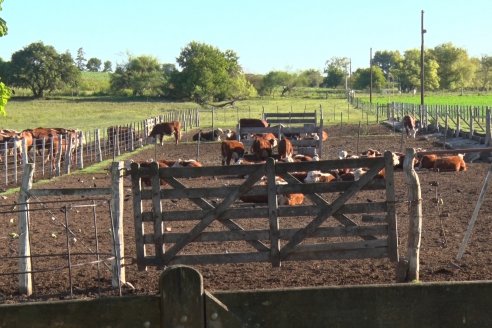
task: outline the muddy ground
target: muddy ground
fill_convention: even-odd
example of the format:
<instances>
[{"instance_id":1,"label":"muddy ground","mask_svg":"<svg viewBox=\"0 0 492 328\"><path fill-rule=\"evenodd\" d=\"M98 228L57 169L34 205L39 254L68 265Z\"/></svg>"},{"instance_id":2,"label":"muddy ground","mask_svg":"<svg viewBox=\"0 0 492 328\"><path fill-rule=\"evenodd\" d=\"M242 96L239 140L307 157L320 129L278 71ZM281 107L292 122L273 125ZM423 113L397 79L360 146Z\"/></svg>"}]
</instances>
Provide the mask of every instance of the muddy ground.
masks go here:
<instances>
[{"instance_id":1,"label":"muddy ground","mask_svg":"<svg viewBox=\"0 0 492 328\"><path fill-rule=\"evenodd\" d=\"M34 294L29 300L68 298L71 290L75 298L92 297L102 294L118 294L117 290L111 289L110 261L98 264L98 257L92 254L98 249L101 254L99 260L110 257L112 241L109 224L109 205L105 197L81 197L69 196L64 198L56 197L40 197L33 199L31 218L31 247L33 255ZM492 205L490 191L486 195L464 255L459 261L456 257L476 204L490 164L482 162L469 163L467 172L446 172L418 171L422 192L423 222L420 258L420 280L424 282L486 280L492 279ZM205 288L215 290L268 289L274 288L395 283L396 279L396 264L387 259L367 260L309 261L285 262L278 269L267 263L204 265L195 266L203 276ZM366 126L339 126L328 128L329 138L324 145L322 159L334 159L340 148L355 153L369 149L400 151L408 147L428 149L442 149L438 136L418 135L417 139L402 139L400 135L380 125ZM18 231L17 194L4 196L1 200L2 212L0 219L0 302L10 303L29 299L18 293L17 256L18 240L15 235ZM160 270L152 267L145 271L138 271L135 262L135 241L130 179L125 179L125 242L126 280L131 284L122 287L122 294L157 294ZM199 151L189 135L185 135L181 144L175 145L170 142L132 155L134 160L156 158L179 159L197 158L205 165L220 165L220 145L216 143L201 143ZM82 174L74 173L42 184L35 184L34 188L109 187L110 174ZM395 171L399 248L400 256L405 256L408 224L407 189L402 171ZM177 202L169 205L178 209L183 205ZM361 196L369 200L373 196L369 193ZM183 183L194 185L190 180ZM207 184L202 180L199 185Z\"/></svg>"}]
</instances>

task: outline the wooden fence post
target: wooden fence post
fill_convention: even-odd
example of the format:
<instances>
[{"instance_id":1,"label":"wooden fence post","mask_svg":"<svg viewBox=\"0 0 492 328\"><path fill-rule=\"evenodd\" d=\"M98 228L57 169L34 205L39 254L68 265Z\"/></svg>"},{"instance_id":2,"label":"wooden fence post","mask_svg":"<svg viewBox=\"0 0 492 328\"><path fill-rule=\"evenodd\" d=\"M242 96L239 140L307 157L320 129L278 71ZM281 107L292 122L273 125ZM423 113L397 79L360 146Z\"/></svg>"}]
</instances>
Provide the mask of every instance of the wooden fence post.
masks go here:
<instances>
[{"instance_id":1,"label":"wooden fence post","mask_svg":"<svg viewBox=\"0 0 492 328\"><path fill-rule=\"evenodd\" d=\"M28 162L28 155L26 139L24 137L21 142L22 154L22 161L24 167ZM14 152L16 154L13 156L17 156L17 151L16 148Z\"/></svg>"},{"instance_id":2,"label":"wooden fence post","mask_svg":"<svg viewBox=\"0 0 492 328\"><path fill-rule=\"evenodd\" d=\"M60 176L61 174L61 165L62 151L62 147L63 137L60 133L60 135L58 135L58 144L57 148L56 165L56 176Z\"/></svg>"},{"instance_id":3,"label":"wooden fence post","mask_svg":"<svg viewBox=\"0 0 492 328\"><path fill-rule=\"evenodd\" d=\"M269 218L270 240L271 248L270 252L270 256L271 262L273 267L281 267L280 252L280 237L279 230L278 207L278 200L277 193L275 169L275 162L273 158L267 158L266 165L266 169L268 197L268 214Z\"/></svg>"},{"instance_id":4,"label":"wooden fence post","mask_svg":"<svg viewBox=\"0 0 492 328\"><path fill-rule=\"evenodd\" d=\"M126 283L126 277L124 265L124 240L123 211L124 193L123 184L124 162L120 161L121 162L113 162L111 170L112 174L112 196L111 200L112 206L111 205L112 215L112 227L114 239L113 251L115 258L113 262L112 269L113 274L112 279L112 287L120 287L122 283Z\"/></svg>"},{"instance_id":5,"label":"wooden fence post","mask_svg":"<svg viewBox=\"0 0 492 328\"><path fill-rule=\"evenodd\" d=\"M200 273L191 267L180 265L168 267L162 274L160 278L160 285L161 327L173 327L202 328L206 326L205 313L203 279Z\"/></svg>"},{"instance_id":6,"label":"wooden fence post","mask_svg":"<svg viewBox=\"0 0 492 328\"><path fill-rule=\"evenodd\" d=\"M101 148L101 144L100 129L96 129L95 132L95 145L96 149L95 149L97 160L98 162L102 162L103 158L102 150ZM109 139L109 136L108 137Z\"/></svg>"},{"instance_id":7,"label":"wooden fence post","mask_svg":"<svg viewBox=\"0 0 492 328\"><path fill-rule=\"evenodd\" d=\"M487 107L486 110L486 134L485 147L490 147L492 142L491 141L491 113L490 108Z\"/></svg>"},{"instance_id":8,"label":"wooden fence post","mask_svg":"<svg viewBox=\"0 0 492 328\"><path fill-rule=\"evenodd\" d=\"M408 265L408 269L406 273L405 281L413 281L419 279L419 257L421 241L422 221L422 208L421 191L419 179L413 167L413 160L415 156L415 149L409 147L406 151L403 169L404 167L405 178L408 188L409 216L409 233L407 247Z\"/></svg>"},{"instance_id":9,"label":"wooden fence post","mask_svg":"<svg viewBox=\"0 0 492 328\"><path fill-rule=\"evenodd\" d=\"M474 132L473 129L473 118L474 112L473 114L473 109L471 106L469 109L469 127L470 131L468 137L470 140L473 139Z\"/></svg>"},{"instance_id":10,"label":"wooden fence post","mask_svg":"<svg viewBox=\"0 0 492 328\"><path fill-rule=\"evenodd\" d=\"M64 170L66 174L69 174L70 172L72 161L72 152L71 152L73 145L72 136L68 134L66 135L65 148L66 146L64 157Z\"/></svg>"},{"instance_id":11,"label":"wooden fence post","mask_svg":"<svg viewBox=\"0 0 492 328\"><path fill-rule=\"evenodd\" d=\"M82 131L79 131L77 136L78 140L77 144L78 146L77 151L78 160L77 162L79 170L84 168L83 155L84 154L83 149L84 138L82 137L84 136Z\"/></svg>"},{"instance_id":12,"label":"wooden fence post","mask_svg":"<svg viewBox=\"0 0 492 328\"><path fill-rule=\"evenodd\" d=\"M28 203L29 199L29 191L32 187L32 183L35 165L31 163L24 165L24 173L22 179L22 183L18 199L19 207L19 287L19 292L28 296L32 294L31 254L30 249L29 224L29 207Z\"/></svg>"}]
</instances>

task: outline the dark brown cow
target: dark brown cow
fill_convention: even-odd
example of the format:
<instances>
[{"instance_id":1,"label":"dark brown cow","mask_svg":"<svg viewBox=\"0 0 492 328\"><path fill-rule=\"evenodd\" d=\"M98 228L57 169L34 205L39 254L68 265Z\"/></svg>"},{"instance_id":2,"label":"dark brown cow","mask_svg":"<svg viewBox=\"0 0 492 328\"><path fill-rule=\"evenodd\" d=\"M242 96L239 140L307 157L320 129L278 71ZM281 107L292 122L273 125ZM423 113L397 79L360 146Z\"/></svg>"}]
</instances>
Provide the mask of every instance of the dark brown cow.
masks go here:
<instances>
[{"instance_id":1,"label":"dark brown cow","mask_svg":"<svg viewBox=\"0 0 492 328\"><path fill-rule=\"evenodd\" d=\"M197 142L200 138L200 141L221 141L221 136L225 135L224 134L223 130L219 128L216 129L212 131L201 131L193 135L192 140Z\"/></svg>"},{"instance_id":2,"label":"dark brown cow","mask_svg":"<svg viewBox=\"0 0 492 328\"><path fill-rule=\"evenodd\" d=\"M240 142L235 140L226 140L221 143L222 165L230 165L232 160L234 159L234 163L237 163L240 158L243 158L245 150L244 147L243 143Z\"/></svg>"},{"instance_id":3,"label":"dark brown cow","mask_svg":"<svg viewBox=\"0 0 492 328\"><path fill-rule=\"evenodd\" d=\"M161 146L163 143L163 136L166 135L174 135L175 139L175 143L178 144L180 137L180 133L181 125L179 121L173 121L169 122L159 123L155 125L149 135L149 137L152 137L158 139L160 138L160 142Z\"/></svg>"},{"instance_id":4,"label":"dark brown cow","mask_svg":"<svg viewBox=\"0 0 492 328\"><path fill-rule=\"evenodd\" d=\"M405 115L403 118L403 126L406 132L407 137L411 137L415 139L416 135L417 130L418 132L417 123L413 117L409 115Z\"/></svg>"}]
</instances>

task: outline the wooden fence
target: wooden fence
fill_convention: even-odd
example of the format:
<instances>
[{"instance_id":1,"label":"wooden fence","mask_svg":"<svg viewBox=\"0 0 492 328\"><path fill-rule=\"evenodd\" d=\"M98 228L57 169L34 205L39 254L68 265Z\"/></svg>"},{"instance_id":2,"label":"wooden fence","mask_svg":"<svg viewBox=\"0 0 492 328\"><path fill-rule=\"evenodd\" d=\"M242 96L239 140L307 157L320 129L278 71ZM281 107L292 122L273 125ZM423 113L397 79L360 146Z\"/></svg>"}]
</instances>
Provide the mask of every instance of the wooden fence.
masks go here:
<instances>
[{"instance_id":1,"label":"wooden fence","mask_svg":"<svg viewBox=\"0 0 492 328\"><path fill-rule=\"evenodd\" d=\"M355 97L349 97L349 102L357 108L372 114L376 116L376 122L389 121L400 121L406 115L411 115L421 122L422 127L426 129L439 130L451 130L456 137L464 136L471 139L474 135L483 136L486 134L486 127L490 122L490 112L491 106L474 106L452 105L427 105L400 103L393 102L381 104L376 102L372 104Z\"/></svg>"},{"instance_id":2,"label":"wooden fence","mask_svg":"<svg viewBox=\"0 0 492 328\"><path fill-rule=\"evenodd\" d=\"M3 177L0 181L5 187L15 187L21 183L20 179L23 174L25 163L35 163L34 179L43 179L70 173L72 170L81 169L86 166L119 156L124 153L133 151L149 142L147 137L154 125L161 122L176 120L183 122L182 128L186 131L199 125L199 111L194 109L179 111L170 111L158 116L124 125L113 127L112 133L108 133L108 129L95 129L91 131L78 131L76 141L66 147L64 152L52 148L53 141L48 139L40 141L33 140L33 144L41 144L40 150L33 147L28 151L24 139L22 143L22 157L17 156L13 150L13 143L4 143L0 157L0 173ZM64 136L58 136L59 140L58 145L61 147ZM73 142L69 137L67 142Z\"/></svg>"},{"instance_id":3,"label":"wooden fence","mask_svg":"<svg viewBox=\"0 0 492 328\"><path fill-rule=\"evenodd\" d=\"M360 286L343 286L289 289L216 291L212 293L204 289L201 273L192 268L184 266L173 266L166 269L161 275L158 295L146 296L107 297L98 299L57 302L43 302L32 304L0 305L0 327L24 327L39 328L60 326L77 328L88 327L159 327L163 328L180 327L194 328L215 327L254 327L267 328L308 327L313 328L336 327L342 328L363 327L371 328L386 327L412 328L417 327L488 327L492 321L491 306L492 283L488 281L403 284Z\"/></svg>"},{"instance_id":4,"label":"wooden fence","mask_svg":"<svg viewBox=\"0 0 492 328\"><path fill-rule=\"evenodd\" d=\"M18 199L19 209L19 271L19 293L28 295L32 295L32 277L30 235L30 218L29 205L31 197L61 196L77 195L78 196L109 196L111 203L111 210L112 230L114 238L113 248L112 281L113 287L119 287L126 281L124 263L123 208L124 195L123 190L124 162L114 162L111 167L112 177L112 186L109 188L98 188L32 189L34 169L34 164L26 164L24 168L24 173Z\"/></svg>"},{"instance_id":5,"label":"wooden fence","mask_svg":"<svg viewBox=\"0 0 492 328\"><path fill-rule=\"evenodd\" d=\"M384 157L359 159L318 161L297 163L276 163L270 158L266 164L222 167L176 168L159 169L156 163L150 167L141 167L133 162L131 170L134 205L137 263L142 271L148 266L165 266L173 264L198 264L254 262L269 262L278 267L282 261L367 258L388 258L393 261L398 261L393 164L392 153L386 152ZM317 170L328 171L340 168L354 168L368 167L369 171L356 182L302 183L295 178L295 172ZM201 246L197 247L200 251L191 254L183 249L192 244L214 242L236 248L237 252L218 252ZM384 190L381 196L384 200L365 203L356 202L355 195L362 190ZM278 199L288 194L304 194L307 198L304 205L294 206L279 205ZM177 211L174 206L167 208L165 204L174 204L171 200L188 202L187 210ZM247 204L249 197L262 197L265 204ZM151 178L152 189L142 188L142 177ZM229 182L231 177L247 176L246 180L236 179L238 183ZM373 179L384 168L385 179ZM275 183L277 175L288 183L283 185ZM201 187L186 186L194 181ZM173 188L161 187L162 182ZM266 178L267 184L257 182ZM175 227L184 227L182 232Z\"/></svg>"}]
</instances>

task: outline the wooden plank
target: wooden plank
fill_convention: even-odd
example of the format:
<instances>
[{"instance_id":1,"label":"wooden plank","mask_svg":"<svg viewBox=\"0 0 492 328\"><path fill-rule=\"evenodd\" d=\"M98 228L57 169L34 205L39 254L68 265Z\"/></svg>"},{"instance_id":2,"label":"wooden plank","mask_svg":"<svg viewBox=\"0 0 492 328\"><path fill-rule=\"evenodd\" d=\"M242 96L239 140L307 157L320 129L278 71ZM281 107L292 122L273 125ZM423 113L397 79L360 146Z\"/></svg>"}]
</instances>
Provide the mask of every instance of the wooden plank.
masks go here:
<instances>
[{"instance_id":1,"label":"wooden plank","mask_svg":"<svg viewBox=\"0 0 492 328\"><path fill-rule=\"evenodd\" d=\"M139 271L144 271L148 268L143 263L146 256L146 251L143 238L144 232L145 234L144 228L142 210L141 187L141 180L136 172L139 167L139 163L132 163L131 166L132 175L131 173L133 202L134 220L135 238L136 248L137 266Z\"/></svg>"},{"instance_id":2,"label":"wooden plank","mask_svg":"<svg viewBox=\"0 0 492 328\"><path fill-rule=\"evenodd\" d=\"M254 220L268 218L268 207L264 206L264 207L253 204L246 208L231 208L225 211L223 217L226 218L226 217L239 219L249 218ZM369 213L373 213L386 212L387 206L386 202L375 202L371 203L355 203L343 205L337 213L346 214ZM286 217L317 216L321 210L316 206L306 205L304 206L280 206L278 210L279 212L279 219L281 220ZM203 210L190 210L188 211L163 211L162 214L166 221L199 220L203 214ZM142 212L142 222L152 222L152 212Z\"/></svg>"},{"instance_id":3,"label":"wooden plank","mask_svg":"<svg viewBox=\"0 0 492 328\"><path fill-rule=\"evenodd\" d=\"M154 253L157 258L162 258L165 251L164 248L163 239L164 223L161 215L162 207L160 199L160 180L158 172L159 168L157 162L152 162L150 167L153 172L151 177L152 193L152 200L153 222L154 233L155 243L154 242L155 253Z\"/></svg>"},{"instance_id":4,"label":"wooden plank","mask_svg":"<svg viewBox=\"0 0 492 328\"><path fill-rule=\"evenodd\" d=\"M270 251L266 252L238 253L203 254L183 255L178 255L172 258L170 265L181 264L193 265L202 264L218 264L241 263L268 262L270 262Z\"/></svg>"},{"instance_id":5,"label":"wooden plank","mask_svg":"<svg viewBox=\"0 0 492 328\"><path fill-rule=\"evenodd\" d=\"M311 252L325 252L335 250L354 250L376 248L388 248L388 241L385 239L376 239L374 240L369 240L349 242L330 243L308 244L303 244L296 247L296 253Z\"/></svg>"},{"instance_id":6,"label":"wooden plank","mask_svg":"<svg viewBox=\"0 0 492 328\"><path fill-rule=\"evenodd\" d=\"M317 260L347 260L376 258L384 258L388 257L387 247L382 247L380 248L372 248L352 250L337 250L322 252L300 252L300 253L296 250L291 253L289 253L287 258L283 259L285 261L296 260L294 261Z\"/></svg>"},{"instance_id":7,"label":"wooden plank","mask_svg":"<svg viewBox=\"0 0 492 328\"><path fill-rule=\"evenodd\" d=\"M269 118L275 118L273 117L280 118L301 117L317 119L316 118L316 112L295 112L283 113L271 112L269 113L265 113L263 114L266 121Z\"/></svg>"},{"instance_id":8,"label":"wooden plank","mask_svg":"<svg viewBox=\"0 0 492 328\"><path fill-rule=\"evenodd\" d=\"M0 327L27 327L31 328L62 327L80 328L91 327L116 327L120 328L145 327L159 327L160 321L159 307L160 303L159 296L151 295L125 295L125 297L103 297L99 298L56 301L33 302L18 304L0 305Z\"/></svg>"},{"instance_id":9,"label":"wooden plank","mask_svg":"<svg viewBox=\"0 0 492 328\"><path fill-rule=\"evenodd\" d=\"M312 235L313 238L328 237L350 237L357 236L380 235L388 235L388 225L384 224L379 225L365 226L331 227L319 227ZM203 232L192 242L236 241L259 240L268 240L270 237L270 231L265 229L263 230L253 230L247 231L243 230L227 231L219 231ZM166 233L164 236L164 243L174 243L185 236L188 233ZM300 229L279 229L279 238L285 240L289 239ZM150 244L154 243L153 234L148 234L143 236L145 244Z\"/></svg>"},{"instance_id":10,"label":"wooden plank","mask_svg":"<svg viewBox=\"0 0 492 328\"><path fill-rule=\"evenodd\" d=\"M386 198L388 211L387 214L387 221L389 225L388 238L388 244L389 250L390 260L397 263L399 259L398 246L397 218L396 211L396 205L395 207L396 199L395 193L394 172L393 154L389 151L386 151L384 155L385 161L385 166Z\"/></svg>"},{"instance_id":11,"label":"wooden plank","mask_svg":"<svg viewBox=\"0 0 492 328\"><path fill-rule=\"evenodd\" d=\"M75 196L73 195L82 196L88 196L107 195L111 195L112 189L110 188L65 188L61 189L31 189L29 193L33 196Z\"/></svg>"},{"instance_id":12,"label":"wooden plank","mask_svg":"<svg viewBox=\"0 0 492 328\"><path fill-rule=\"evenodd\" d=\"M275 162L272 158L268 158L266 164L267 187L268 189L268 207L269 217L270 241L270 250L271 262L273 267L280 267L279 249L280 249L279 229L277 193L276 186L277 188L275 169Z\"/></svg>"}]
</instances>

